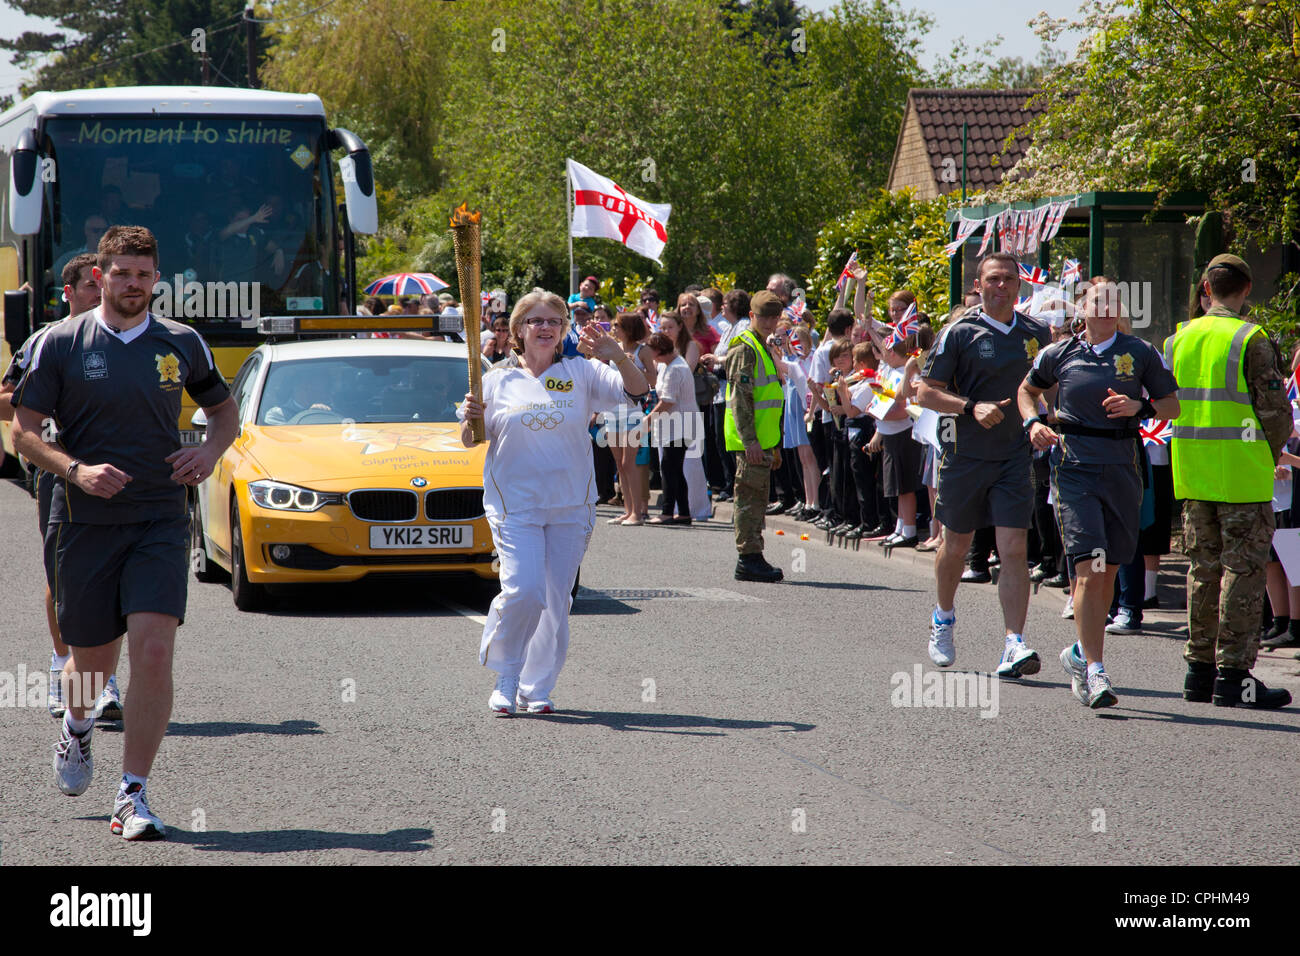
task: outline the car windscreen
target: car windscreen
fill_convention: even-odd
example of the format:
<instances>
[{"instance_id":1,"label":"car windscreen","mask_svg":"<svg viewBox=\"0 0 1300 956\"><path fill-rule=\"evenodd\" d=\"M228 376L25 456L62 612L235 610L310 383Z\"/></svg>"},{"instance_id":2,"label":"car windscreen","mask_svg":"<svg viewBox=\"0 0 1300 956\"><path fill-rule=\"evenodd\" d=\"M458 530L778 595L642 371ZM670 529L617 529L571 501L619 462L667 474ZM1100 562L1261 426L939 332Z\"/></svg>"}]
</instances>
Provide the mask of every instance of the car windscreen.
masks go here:
<instances>
[{"instance_id":1,"label":"car windscreen","mask_svg":"<svg viewBox=\"0 0 1300 956\"><path fill-rule=\"evenodd\" d=\"M416 355L373 355L277 361L270 366L255 420L258 425L321 424L350 420L358 423L451 422L456 420L456 407L468 390L468 368L464 357Z\"/></svg>"}]
</instances>

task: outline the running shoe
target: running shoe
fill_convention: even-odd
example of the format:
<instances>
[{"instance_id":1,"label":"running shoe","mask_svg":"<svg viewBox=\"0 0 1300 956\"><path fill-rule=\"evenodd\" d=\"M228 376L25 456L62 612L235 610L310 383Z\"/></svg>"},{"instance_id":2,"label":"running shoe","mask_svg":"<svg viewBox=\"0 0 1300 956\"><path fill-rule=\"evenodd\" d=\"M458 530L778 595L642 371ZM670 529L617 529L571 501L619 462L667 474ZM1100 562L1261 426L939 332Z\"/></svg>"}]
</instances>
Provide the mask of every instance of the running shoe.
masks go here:
<instances>
[{"instance_id":1,"label":"running shoe","mask_svg":"<svg viewBox=\"0 0 1300 956\"><path fill-rule=\"evenodd\" d=\"M1118 700L1108 676L1104 671L1098 671L1087 676L1087 705L1093 709L1114 706Z\"/></svg>"},{"instance_id":2,"label":"running shoe","mask_svg":"<svg viewBox=\"0 0 1300 956\"><path fill-rule=\"evenodd\" d=\"M1060 659L1065 673L1071 680L1073 694L1080 703L1088 704L1087 662L1076 654L1077 643L1073 643L1061 652Z\"/></svg>"},{"instance_id":3,"label":"running shoe","mask_svg":"<svg viewBox=\"0 0 1300 956\"><path fill-rule=\"evenodd\" d=\"M938 618L937 609L932 614L932 633L928 648L930 657L935 664L941 667L951 666L955 660L954 634L955 630L955 616L947 621Z\"/></svg>"},{"instance_id":4,"label":"running shoe","mask_svg":"<svg viewBox=\"0 0 1300 956\"><path fill-rule=\"evenodd\" d=\"M516 704L518 709L529 714L552 714L556 711L553 701L547 697L531 699L520 693L516 694Z\"/></svg>"},{"instance_id":5,"label":"running shoe","mask_svg":"<svg viewBox=\"0 0 1300 956\"><path fill-rule=\"evenodd\" d=\"M1074 610L1073 597L1069 596L1061 614L1062 619L1072 620L1074 617Z\"/></svg>"},{"instance_id":6,"label":"running shoe","mask_svg":"<svg viewBox=\"0 0 1300 956\"><path fill-rule=\"evenodd\" d=\"M111 832L128 840L157 840L166 838L166 827L158 817L154 815L148 806L145 791L140 783L132 783L125 791L119 790L116 800L110 826Z\"/></svg>"},{"instance_id":7,"label":"running shoe","mask_svg":"<svg viewBox=\"0 0 1300 956\"><path fill-rule=\"evenodd\" d=\"M62 669L54 666L52 657L47 697L47 709L53 718L62 719L66 710L66 705L63 694L62 675Z\"/></svg>"},{"instance_id":8,"label":"running shoe","mask_svg":"<svg viewBox=\"0 0 1300 956\"><path fill-rule=\"evenodd\" d=\"M489 710L498 715L513 715L516 711L516 700L518 689L518 676L499 675L496 686L489 699Z\"/></svg>"},{"instance_id":9,"label":"running shoe","mask_svg":"<svg viewBox=\"0 0 1300 956\"><path fill-rule=\"evenodd\" d=\"M114 674L110 676L104 689L97 701L91 715L97 719L102 719L112 721L121 721L123 717L123 710L120 695Z\"/></svg>"},{"instance_id":10,"label":"running shoe","mask_svg":"<svg viewBox=\"0 0 1300 956\"><path fill-rule=\"evenodd\" d=\"M1023 676L1035 674L1040 670L1041 662L1036 652L1027 648L1021 640L1007 640L1004 647L1004 652L996 671L997 675L1001 678L1009 678L1018 679Z\"/></svg>"},{"instance_id":11,"label":"running shoe","mask_svg":"<svg viewBox=\"0 0 1300 956\"><path fill-rule=\"evenodd\" d=\"M89 788L93 774L93 761L91 753L91 740L93 733L93 725L82 734L73 734L69 728L65 719L61 724L60 738L54 747L55 753L53 765L59 790L67 796L79 796Z\"/></svg>"}]
</instances>

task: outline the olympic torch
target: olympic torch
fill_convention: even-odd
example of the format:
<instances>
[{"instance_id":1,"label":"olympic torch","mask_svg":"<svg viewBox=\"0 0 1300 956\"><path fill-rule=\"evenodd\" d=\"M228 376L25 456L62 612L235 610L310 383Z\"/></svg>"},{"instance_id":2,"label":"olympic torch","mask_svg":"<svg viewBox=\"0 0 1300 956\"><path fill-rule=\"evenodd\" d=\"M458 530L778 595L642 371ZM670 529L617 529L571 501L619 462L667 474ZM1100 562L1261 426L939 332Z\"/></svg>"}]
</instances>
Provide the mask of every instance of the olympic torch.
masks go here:
<instances>
[{"instance_id":1,"label":"olympic torch","mask_svg":"<svg viewBox=\"0 0 1300 956\"><path fill-rule=\"evenodd\" d=\"M481 211L469 212L465 202L453 211L450 222L454 240L454 249L468 354L468 373L470 390L477 402L482 403L482 378L479 311L480 295L481 245ZM483 419L470 419L473 443L483 443L486 439Z\"/></svg>"}]
</instances>

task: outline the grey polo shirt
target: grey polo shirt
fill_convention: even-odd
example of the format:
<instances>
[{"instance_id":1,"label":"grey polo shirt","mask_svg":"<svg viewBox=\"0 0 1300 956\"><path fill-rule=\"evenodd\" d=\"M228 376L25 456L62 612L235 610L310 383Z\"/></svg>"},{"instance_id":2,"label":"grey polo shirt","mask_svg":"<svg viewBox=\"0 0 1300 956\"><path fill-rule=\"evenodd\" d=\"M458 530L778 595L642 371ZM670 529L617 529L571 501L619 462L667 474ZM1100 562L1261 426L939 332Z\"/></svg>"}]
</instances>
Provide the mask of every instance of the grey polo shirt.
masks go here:
<instances>
[{"instance_id":1,"label":"grey polo shirt","mask_svg":"<svg viewBox=\"0 0 1300 956\"><path fill-rule=\"evenodd\" d=\"M183 387L200 407L217 406L230 394L205 342L198 333L183 324L149 315L144 328L116 334L103 325L98 308L52 327L35 345L28 368L14 391L13 404L53 418L58 426L60 443L69 455L93 465L110 463L132 477L123 490L109 499L91 496L64 481L56 482L51 505L50 523L123 524L183 515L186 508L186 489L171 479L172 466L164 459L181 448L178 423Z\"/></svg>"},{"instance_id":2,"label":"grey polo shirt","mask_svg":"<svg viewBox=\"0 0 1300 956\"><path fill-rule=\"evenodd\" d=\"M1003 421L987 430L970 415L955 415L955 452L958 456L984 460L1003 461L1022 455L1028 456L1031 450L1015 405L1018 389L1042 347L1049 345L1051 338L1048 326L1017 312L1010 326L1002 326L979 310L973 310L946 328L928 357L922 376L939 382L956 394L980 402L998 402L1009 397L1012 401L1003 408Z\"/></svg>"},{"instance_id":3,"label":"grey polo shirt","mask_svg":"<svg viewBox=\"0 0 1300 956\"><path fill-rule=\"evenodd\" d=\"M1029 385L1044 390L1059 383L1056 413L1062 422L1103 430L1137 429L1141 416L1115 419L1108 418L1102 404L1112 388L1118 394L1141 400L1144 388L1151 399L1162 399L1177 390L1176 380L1153 347L1135 336L1118 333L1108 342L1095 347L1075 336L1053 344L1040 352L1028 377ZM1121 440L1081 435L1062 435L1060 448L1064 460L1093 464L1132 464L1136 457L1136 439Z\"/></svg>"}]
</instances>

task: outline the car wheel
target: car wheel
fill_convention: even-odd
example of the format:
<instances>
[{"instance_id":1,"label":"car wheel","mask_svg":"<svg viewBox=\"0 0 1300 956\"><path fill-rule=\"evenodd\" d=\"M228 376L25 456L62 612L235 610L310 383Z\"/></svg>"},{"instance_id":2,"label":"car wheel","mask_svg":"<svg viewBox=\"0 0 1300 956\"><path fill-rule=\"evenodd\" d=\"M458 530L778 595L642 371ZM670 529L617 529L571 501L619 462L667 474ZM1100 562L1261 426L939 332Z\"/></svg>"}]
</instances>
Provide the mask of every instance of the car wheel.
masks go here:
<instances>
[{"instance_id":1,"label":"car wheel","mask_svg":"<svg viewBox=\"0 0 1300 956\"><path fill-rule=\"evenodd\" d=\"M256 611L266 603L266 590L265 586L251 584L248 578L238 509L237 505L232 503L231 510L231 589L234 602L237 608L242 611Z\"/></svg>"},{"instance_id":2,"label":"car wheel","mask_svg":"<svg viewBox=\"0 0 1300 956\"><path fill-rule=\"evenodd\" d=\"M200 503L196 496L190 508L191 534L191 564L196 580L202 583L219 583L225 580L225 571L212 560L207 550L203 533L202 515Z\"/></svg>"}]
</instances>

